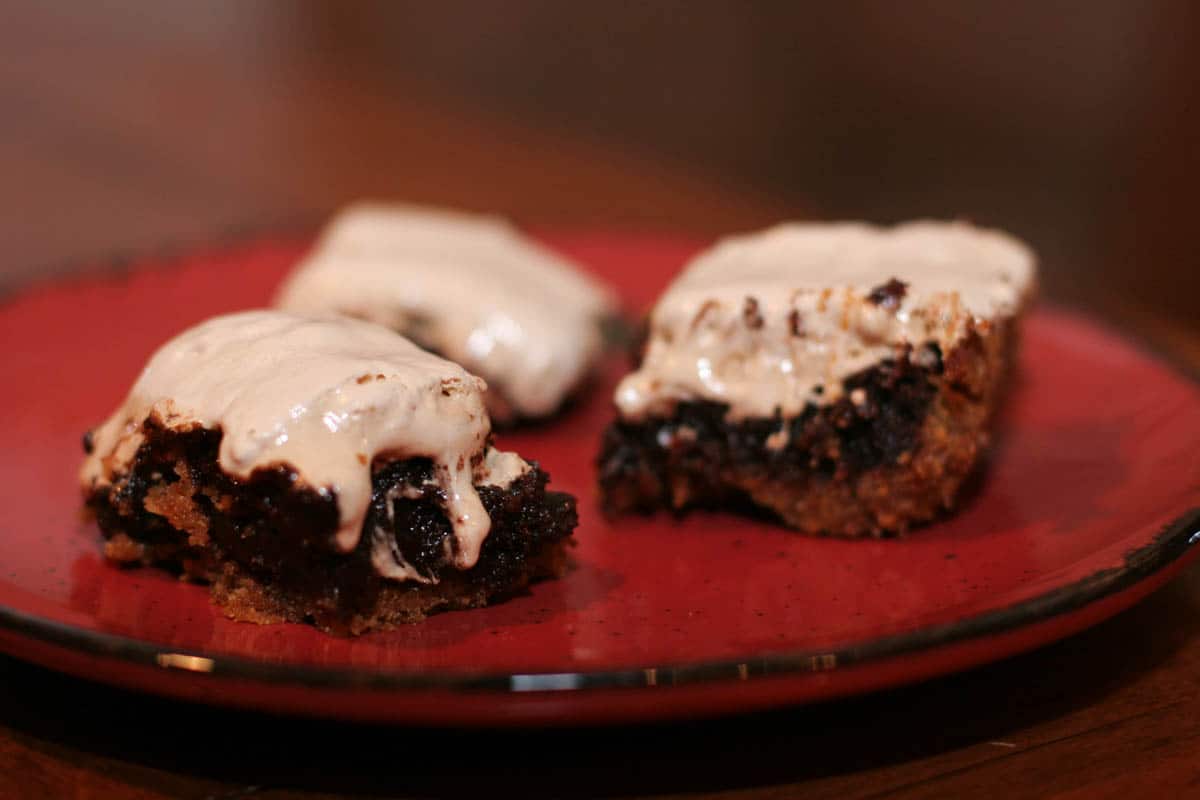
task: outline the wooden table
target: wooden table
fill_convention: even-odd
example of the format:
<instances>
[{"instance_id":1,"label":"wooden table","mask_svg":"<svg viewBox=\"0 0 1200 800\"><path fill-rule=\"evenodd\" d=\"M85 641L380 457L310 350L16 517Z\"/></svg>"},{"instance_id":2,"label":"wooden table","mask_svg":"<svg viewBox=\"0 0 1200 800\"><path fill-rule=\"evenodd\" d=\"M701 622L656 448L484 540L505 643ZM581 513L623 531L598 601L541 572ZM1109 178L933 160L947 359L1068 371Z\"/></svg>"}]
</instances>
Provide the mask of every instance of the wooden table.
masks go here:
<instances>
[{"instance_id":1,"label":"wooden table","mask_svg":"<svg viewBox=\"0 0 1200 800\"><path fill-rule=\"evenodd\" d=\"M1193 570L1129 612L1055 646L968 673L874 696L735 719L631 729L496 733L408 730L278 718L185 705L100 687L0 657L0 797L219 797L600 795L753 797L1200 796L1200 570ZM324 52L328 39L282 25L278 17L206 3L202 10L117 6L101 12L32 6L7 9L0 21L0 203L0 281L10 284L96 263L104 257L209 240L229 229L315 223L340 203L361 196L383 196L501 210L535 225L673 230L708 236L814 210L792 192L749 179L740 182L668 156L634 155L597 137L482 110L437 90L438 84ZM1200 333L1194 320L1167 319L1102 281L1072 294L1073 274L1065 267L1050 282L1054 299L1089 305L1195 368L1200 367ZM1147 167L1169 177L1173 156L1162 156Z\"/></svg>"}]
</instances>

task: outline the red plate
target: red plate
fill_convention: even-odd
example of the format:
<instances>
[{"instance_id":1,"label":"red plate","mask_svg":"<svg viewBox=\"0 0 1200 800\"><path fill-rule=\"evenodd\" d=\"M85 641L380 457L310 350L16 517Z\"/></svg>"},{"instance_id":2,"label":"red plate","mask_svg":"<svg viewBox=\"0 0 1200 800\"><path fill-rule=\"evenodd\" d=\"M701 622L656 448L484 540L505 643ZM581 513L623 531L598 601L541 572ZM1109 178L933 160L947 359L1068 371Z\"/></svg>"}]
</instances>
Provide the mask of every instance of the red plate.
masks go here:
<instances>
[{"instance_id":1,"label":"red plate","mask_svg":"<svg viewBox=\"0 0 1200 800\"><path fill-rule=\"evenodd\" d=\"M595 507L592 462L619 362L588 400L559 420L499 442L541 462L559 488L580 497L578 570L493 608L444 614L401 630L347 641L299 625L258 626L227 621L210 605L206 589L155 570L118 570L100 560L96 527L79 517L80 434L116 406L149 353L167 337L212 314L264 304L303 244L266 241L138 265L121 274L34 288L1 306L0 480L0 648L43 665L95 679L195 700L317 715L438 724L578 723L703 715L817 700L909 682L1012 655L1074 633L1134 603L1184 568L1200 533L1200 389L1110 333L1070 313L1040 310L1027 320L1021 367L986 474L956 516L895 541L845 541L802 537L770 525L718 513L604 522ZM614 281L634 308L646 307L695 245L635 237L557 236L551 242Z\"/></svg>"}]
</instances>

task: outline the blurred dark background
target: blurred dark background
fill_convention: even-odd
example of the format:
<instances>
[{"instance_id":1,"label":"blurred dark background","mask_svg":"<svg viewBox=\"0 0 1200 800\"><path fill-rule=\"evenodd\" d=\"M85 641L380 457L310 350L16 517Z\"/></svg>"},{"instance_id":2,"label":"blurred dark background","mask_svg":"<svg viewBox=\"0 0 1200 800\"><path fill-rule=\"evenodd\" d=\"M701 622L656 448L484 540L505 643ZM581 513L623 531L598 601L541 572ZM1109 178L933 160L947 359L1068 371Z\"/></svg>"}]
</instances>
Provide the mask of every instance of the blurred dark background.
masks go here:
<instances>
[{"instance_id":1,"label":"blurred dark background","mask_svg":"<svg viewBox=\"0 0 1200 800\"><path fill-rule=\"evenodd\" d=\"M203 2L0 3L0 278L10 283L106 254L209 240L230 228L316 224L336 205L366 194L503 211L530 225L679 231L708 237L793 216L894 220L917 216L960 216L1009 229L1032 242L1044 258L1046 294L1053 300L1088 307L1200 365L1200 267L1194 233L1200 160L1200 5L1182 0L1155 2L741 2L567 3L548 0L445 0L436 3Z\"/></svg>"}]
</instances>

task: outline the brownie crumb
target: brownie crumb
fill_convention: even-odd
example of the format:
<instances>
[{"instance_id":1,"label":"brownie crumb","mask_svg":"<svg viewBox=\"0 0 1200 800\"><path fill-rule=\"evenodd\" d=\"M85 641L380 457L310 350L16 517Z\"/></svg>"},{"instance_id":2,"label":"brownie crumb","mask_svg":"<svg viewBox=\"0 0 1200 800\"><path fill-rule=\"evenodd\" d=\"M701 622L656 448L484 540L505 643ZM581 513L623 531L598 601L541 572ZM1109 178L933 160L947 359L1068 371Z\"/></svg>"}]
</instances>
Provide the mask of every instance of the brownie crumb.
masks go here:
<instances>
[{"instance_id":1,"label":"brownie crumb","mask_svg":"<svg viewBox=\"0 0 1200 800\"><path fill-rule=\"evenodd\" d=\"M868 301L889 311L894 311L899 307L907 291L907 284L893 277L887 282L871 290L867 297Z\"/></svg>"},{"instance_id":2,"label":"brownie crumb","mask_svg":"<svg viewBox=\"0 0 1200 800\"><path fill-rule=\"evenodd\" d=\"M796 337L803 337L805 334L802 316L798 309L793 309L789 315L789 323L791 334Z\"/></svg>"},{"instance_id":3,"label":"brownie crumb","mask_svg":"<svg viewBox=\"0 0 1200 800\"><path fill-rule=\"evenodd\" d=\"M94 449L94 442L93 431L89 430L82 435L82 444L84 452L89 455L93 453Z\"/></svg>"},{"instance_id":4,"label":"brownie crumb","mask_svg":"<svg viewBox=\"0 0 1200 800\"><path fill-rule=\"evenodd\" d=\"M748 328L756 330L763 327L764 320L759 308L759 303L755 298L747 296L745 299L743 310L743 320Z\"/></svg>"}]
</instances>

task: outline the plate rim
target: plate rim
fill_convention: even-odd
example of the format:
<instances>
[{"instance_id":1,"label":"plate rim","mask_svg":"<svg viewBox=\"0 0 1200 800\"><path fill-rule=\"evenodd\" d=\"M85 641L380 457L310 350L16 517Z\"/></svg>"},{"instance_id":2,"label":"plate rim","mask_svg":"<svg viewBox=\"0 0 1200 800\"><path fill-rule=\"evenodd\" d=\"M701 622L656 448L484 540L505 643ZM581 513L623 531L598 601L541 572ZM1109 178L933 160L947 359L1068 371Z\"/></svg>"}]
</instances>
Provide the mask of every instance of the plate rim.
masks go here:
<instances>
[{"instance_id":1,"label":"plate rim","mask_svg":"<svg viewBox=\"0 0 1200 800\"><path fill-rule=\"evenodd\" d=\"M811 648L738 658L571 671L441 671L378 669L369 670L259 660L204 650L165 647L145 639L86 629L0 605L0 628L18 636L88 655L104 657L135 666L146 666L210 677L316 689L359 690L402 692L434 689L499 695L608 689L647 689L741 681L769 676L796 676L866 665L1010 632L1075 612L1136 585L1177 562L1200 551L1200 509L1198 505L1164 526L1149 542L1125 553L1123 565L1106 568L1030 598L965 618L829 648Z\"/></svg>"}]
</instances>

